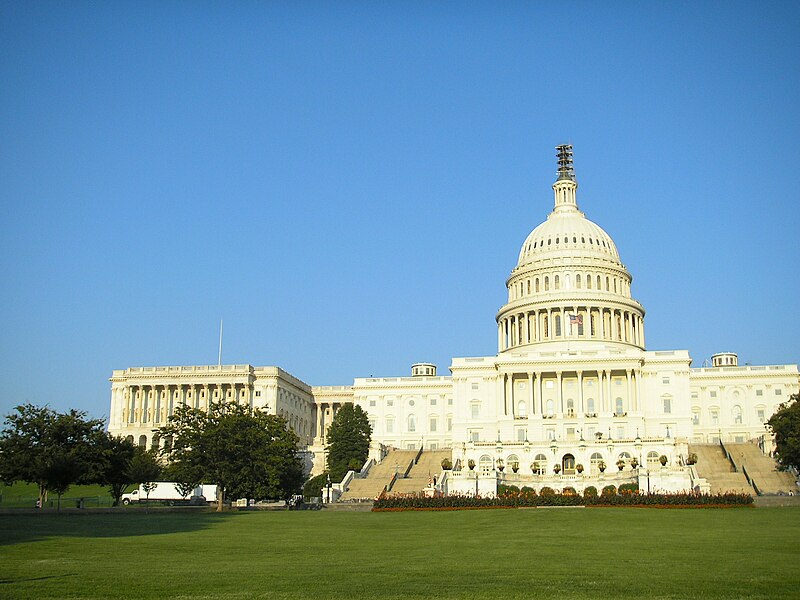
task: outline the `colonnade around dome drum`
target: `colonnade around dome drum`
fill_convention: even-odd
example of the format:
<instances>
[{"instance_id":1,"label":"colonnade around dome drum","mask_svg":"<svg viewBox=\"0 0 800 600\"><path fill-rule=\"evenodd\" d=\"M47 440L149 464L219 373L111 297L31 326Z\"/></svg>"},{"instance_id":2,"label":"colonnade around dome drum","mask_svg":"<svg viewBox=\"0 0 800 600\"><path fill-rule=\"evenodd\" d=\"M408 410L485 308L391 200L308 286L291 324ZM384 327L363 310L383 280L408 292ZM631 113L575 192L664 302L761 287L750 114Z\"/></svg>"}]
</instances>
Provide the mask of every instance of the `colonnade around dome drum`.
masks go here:
<instances>
[{"instance_id":1,"label":"colonnade around dome drum","mask_svg":"<svg viewBox=\"0 0 800 600\"><path fill-rule=\"evenodd\" d=\"M552 308L528 309L513 313L501 318L498 324L498 348L500 352L519 346L540 342L562 340L591 340L621 342L644 348L643 319L640 313L629 310L581 304L575 304ZM571 324L571 314L580 317L575 324Z\"/></svg>"}]
</instances>

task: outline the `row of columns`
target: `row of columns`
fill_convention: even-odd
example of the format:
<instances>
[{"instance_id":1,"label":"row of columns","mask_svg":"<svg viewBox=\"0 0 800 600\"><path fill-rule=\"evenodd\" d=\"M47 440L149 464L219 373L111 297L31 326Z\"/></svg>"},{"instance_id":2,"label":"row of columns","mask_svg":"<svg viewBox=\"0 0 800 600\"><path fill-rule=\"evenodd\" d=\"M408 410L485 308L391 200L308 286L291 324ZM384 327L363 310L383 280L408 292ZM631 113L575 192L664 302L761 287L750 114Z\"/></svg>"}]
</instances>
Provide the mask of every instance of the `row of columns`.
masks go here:
<instances>
[{"instance_id":1,"label":"row of columns","mask_svg":"<svg viewBox=\"0 0 800 600\"><path fill-rule=\"evenodd\" d=\"M124 388L123 395L122 423L141 424L165 423L179 405L186 404L194 408L207 409L213 393L217 392L215 398L245 403L253 407L253 386L249 384L198 384L132 385Z\"/></svg>"},{"instance_id":2,"label":"row of columns","mask_svg":"<svg viewBox=\"0 0 800 600\"><path fill-rule=\"evenodd\" d=\"M505 373L498 378L499 396L503 398L504 416L516 418L524 418L530 415L568 415L568 409L563 388L564 371L549 372ZM594 413L618 413L618 408L612 400L612 380L614 372L610 370L599 370L595 371L569 371L577 380L576 404L573 408L575 418L590 412L585 405L584 390L584 379L589 378L598 381L598 393ZM640 386L640 378L637 370L629 369L624 371L626 382L626 395L621 408L623 412L635 412L639 410ZM549 411L543 391L544 379L555 380L555 389L554 406ZM524 378L528 384L526 397L518 397L514 392L514 383ZM519 414L519 403L522 399L526 402L525 406L529 407L528 414Z\"/></svg>"},{"instance_id":3,"label":"row of columns","mask_svg":"<svg viewBox=\"0 0 800 600\"><path fill-rule=\"evenodd\" d=\"M332 422L342 403L334 402L323 402L321 403L315 403L315 411L316 409L315 422L316 429L315 436L315 443L322 444L326 444L326 438L327 430Z\"/></svg>"},{"instance_id":4,"label":"row of columns","mask_svg":"<svg viewBox=\"0 0 800 600\"><path fill-rule=\"evenodd\" d=\"M594 339L629 343L644 348L643 319L639 313L626 310L595 307L584 307L570 308L565 307L528 311L509 315L498 322L498 349L502 351L520 345L559 339ZM570 314L580 318L571 323Z\"/></svg>"}]
</instances>

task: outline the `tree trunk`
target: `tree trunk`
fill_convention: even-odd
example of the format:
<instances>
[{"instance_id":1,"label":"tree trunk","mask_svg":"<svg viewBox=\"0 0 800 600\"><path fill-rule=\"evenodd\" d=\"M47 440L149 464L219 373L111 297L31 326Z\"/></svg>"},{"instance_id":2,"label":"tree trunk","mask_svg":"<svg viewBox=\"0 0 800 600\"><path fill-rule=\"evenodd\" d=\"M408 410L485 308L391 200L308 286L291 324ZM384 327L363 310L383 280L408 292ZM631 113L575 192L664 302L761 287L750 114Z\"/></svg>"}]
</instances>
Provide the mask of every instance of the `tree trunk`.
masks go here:
<instances>
[{"instance_id":1,"label":"tree trunk","mask_svg":"<svg viewBox=\"0 0 800 600\"><path fill-rule=\"evenodd\" d=\"M224 508L224 486L218 486L218 490L217 505L216 512L223 512Z\"/></svg>"}]
</instances>

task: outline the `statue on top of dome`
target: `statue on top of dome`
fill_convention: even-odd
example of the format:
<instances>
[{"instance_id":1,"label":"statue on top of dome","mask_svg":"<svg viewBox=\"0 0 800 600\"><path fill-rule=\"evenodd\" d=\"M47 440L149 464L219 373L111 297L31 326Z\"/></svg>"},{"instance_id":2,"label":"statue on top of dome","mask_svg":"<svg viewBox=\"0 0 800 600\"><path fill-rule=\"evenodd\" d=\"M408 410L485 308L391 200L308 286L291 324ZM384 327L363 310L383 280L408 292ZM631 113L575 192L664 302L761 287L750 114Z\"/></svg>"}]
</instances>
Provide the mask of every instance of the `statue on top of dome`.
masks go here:
<instances>
[{"instance_id":1,"label":"statue on top of dome","mask_svg":"<svg viewBox=\"0 0 800 600\"><path fill-rule=\"evenodd\" d=\"M575 177L573 163L573 150L571 144L564 144L556 147L557 152L559 180L566 179L573 181L575 181Z\"/></svg>"}]
</instances>

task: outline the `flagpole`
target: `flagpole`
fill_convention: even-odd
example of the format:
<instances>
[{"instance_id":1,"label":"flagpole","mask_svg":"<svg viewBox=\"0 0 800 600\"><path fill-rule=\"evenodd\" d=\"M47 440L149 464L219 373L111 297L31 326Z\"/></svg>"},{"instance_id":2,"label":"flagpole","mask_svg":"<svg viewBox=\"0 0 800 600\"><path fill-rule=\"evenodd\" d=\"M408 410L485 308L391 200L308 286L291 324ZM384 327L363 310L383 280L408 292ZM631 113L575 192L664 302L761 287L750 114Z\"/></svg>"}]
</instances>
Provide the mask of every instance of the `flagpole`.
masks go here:
<instances>
[{"instance_id":1,"label":"flagpole","mask_svg":"<svg viewBox=\"0 0 800 600\"><path fill-rule=\"evenodd\" d=\"M221 318L220 322L220 326L219 347L218 362L218 366L221 366L222 347L223 331L223 321Z\"/></svg>"}]
</instances>

